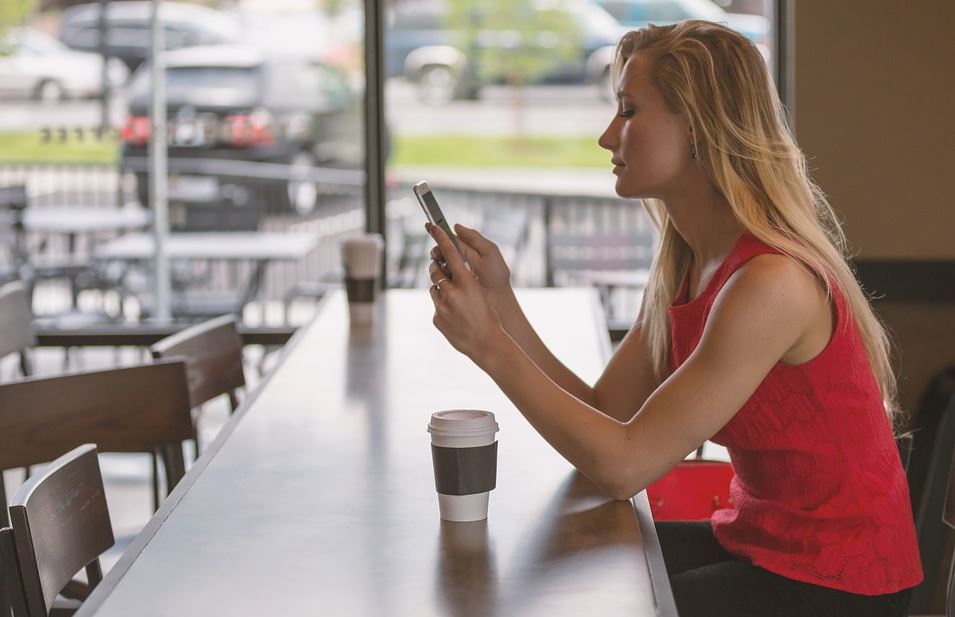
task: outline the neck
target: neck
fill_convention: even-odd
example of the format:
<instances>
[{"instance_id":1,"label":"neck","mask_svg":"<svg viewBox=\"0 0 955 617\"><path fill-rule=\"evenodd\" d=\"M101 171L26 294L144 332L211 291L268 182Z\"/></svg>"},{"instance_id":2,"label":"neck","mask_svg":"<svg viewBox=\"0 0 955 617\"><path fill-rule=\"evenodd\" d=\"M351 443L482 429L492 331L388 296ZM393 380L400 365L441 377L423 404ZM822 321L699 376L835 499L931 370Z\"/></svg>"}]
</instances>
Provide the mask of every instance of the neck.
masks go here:
<instances>
[{"instance_id":1,"label":"neck","mask_svg":"<svg viewBox=\"0 0 955 617\"><path fill-rule=\"evenodd\" d=\"M675 227L688 245L693 255L694 263L701 267L705 264L713 261L722 260L731 249L745 229L735 217L728 202L709 181L702 181L687 184L663 196L664 205Z\"/></svg>"}]
</instances>

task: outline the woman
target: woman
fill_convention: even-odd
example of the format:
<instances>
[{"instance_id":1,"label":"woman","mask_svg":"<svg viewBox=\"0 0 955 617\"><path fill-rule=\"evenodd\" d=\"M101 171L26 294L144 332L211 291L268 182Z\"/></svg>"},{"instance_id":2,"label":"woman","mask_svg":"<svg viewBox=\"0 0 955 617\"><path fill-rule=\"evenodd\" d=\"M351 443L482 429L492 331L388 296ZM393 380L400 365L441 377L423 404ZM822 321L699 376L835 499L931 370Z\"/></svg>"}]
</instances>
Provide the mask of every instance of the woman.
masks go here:
<instances>
[{"instance_id":1,"label":"woman","mask_svg":"<svg viewBox=\"0 0 955 617\"><path fill-rule=\"evenodd\" d=\"M487 372L540 434L592 481L616 499L626 499L650 484L709 438L727 446L734 465L733 508L716 511L709 523L657 524L680 616L904 615L909 591L922 577L907 487L892 432L894 381L889 362L887 337L847 263L844 236L828 203L807 176L805 160L784 122L780 104L758 50L743 37L724 27L700 20L627 33L617 47L615 65L619 110L598 143L611 152L618 195L645 199L662 236L639 317L593 388L579 380L548 351L522 313L509 284L509 272L496 247L474 230L456 227L470 270L441 230L427 226L437 242L430 267L436 326L453 345Z\"/></svg>"}]
</instances>

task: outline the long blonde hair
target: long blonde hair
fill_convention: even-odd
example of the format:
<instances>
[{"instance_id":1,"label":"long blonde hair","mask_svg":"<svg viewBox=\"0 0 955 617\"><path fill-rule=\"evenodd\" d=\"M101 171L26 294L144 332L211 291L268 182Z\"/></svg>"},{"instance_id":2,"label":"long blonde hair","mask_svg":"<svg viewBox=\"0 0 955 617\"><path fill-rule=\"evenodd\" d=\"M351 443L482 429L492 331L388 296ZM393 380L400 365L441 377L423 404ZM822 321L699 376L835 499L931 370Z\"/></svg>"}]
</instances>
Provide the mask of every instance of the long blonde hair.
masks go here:
<instances>
[{"instance_id":1,"label":"long blonde hair","mask_svg":"<svg viewBox=\"0 0 955 617\"><path fill-rule=\"evenodd\" d=\"M686 115L696 137L696 160L730 205L737 220L757 238L796 260L824 284L831 300L833 284L839 289L862 337L869 362L882 393L890 419L895 417L896 383L889 359L890 345L886 331L874 313L849 264L844 233L830 204L808 175L806 159L793 138L764 61L756 47L741 35L718 24L695 19L673 25L648 27L625 34L617 46L613 65L614 83L618 83L627 59L639 50L650 57L652 79L672 111ZM660 245L647 286L641 324L648 337L654 369L661 381L667 375L670 346L668 311L690 266L691 252L659 200L644 200L648 212L661 233Z\"/></svg>"}]
</instances>

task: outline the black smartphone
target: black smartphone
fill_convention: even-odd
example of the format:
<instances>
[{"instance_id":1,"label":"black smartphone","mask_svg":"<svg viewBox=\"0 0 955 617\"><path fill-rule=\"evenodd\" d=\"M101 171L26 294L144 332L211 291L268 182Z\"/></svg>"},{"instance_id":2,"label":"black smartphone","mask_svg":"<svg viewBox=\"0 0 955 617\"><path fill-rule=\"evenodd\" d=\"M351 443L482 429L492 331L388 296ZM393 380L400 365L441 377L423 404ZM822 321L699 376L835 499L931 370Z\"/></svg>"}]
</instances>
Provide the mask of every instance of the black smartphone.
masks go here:
<instances>
[{"instance_id":1,"label":"black smartphone","mask_svg":"<svg viewBox=\"0 0 955 617\"><path fill-rule=\"evenodd\" d=\"M457 250L463 257L463 253L458 243L456 236L452 231L437 202L432 191L426 181L422 181L413 185L413 190L426 215L429 222L440 227L449 237Z\"/></svg>"}]
</instances>

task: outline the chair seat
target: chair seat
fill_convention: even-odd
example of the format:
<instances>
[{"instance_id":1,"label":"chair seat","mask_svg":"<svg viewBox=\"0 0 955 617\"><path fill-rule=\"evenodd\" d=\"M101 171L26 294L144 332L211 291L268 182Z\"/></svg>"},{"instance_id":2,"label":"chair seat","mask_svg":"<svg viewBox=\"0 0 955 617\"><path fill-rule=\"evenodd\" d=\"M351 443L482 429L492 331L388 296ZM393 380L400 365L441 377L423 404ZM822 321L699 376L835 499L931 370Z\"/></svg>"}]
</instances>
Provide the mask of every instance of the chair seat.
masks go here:
<instances>
[{"instance_id":1,"label":"chair seat","mask_svg":"<svg viewBox=\"0 0 955 617\"><path fill-rule=\"evenodd\" d=\"M730 506L729 486L734 474L732 466L727 462L695 459L681 462L647 488L647 495L654 520L708 520L713 511Z\"/></svg>"}]
</instances>

